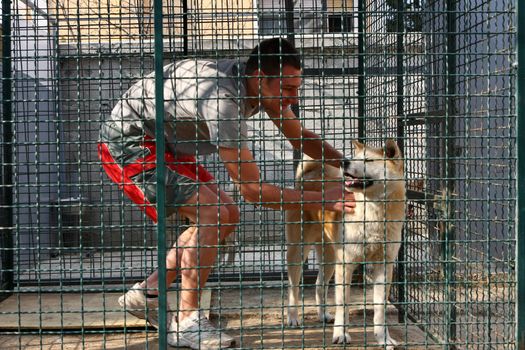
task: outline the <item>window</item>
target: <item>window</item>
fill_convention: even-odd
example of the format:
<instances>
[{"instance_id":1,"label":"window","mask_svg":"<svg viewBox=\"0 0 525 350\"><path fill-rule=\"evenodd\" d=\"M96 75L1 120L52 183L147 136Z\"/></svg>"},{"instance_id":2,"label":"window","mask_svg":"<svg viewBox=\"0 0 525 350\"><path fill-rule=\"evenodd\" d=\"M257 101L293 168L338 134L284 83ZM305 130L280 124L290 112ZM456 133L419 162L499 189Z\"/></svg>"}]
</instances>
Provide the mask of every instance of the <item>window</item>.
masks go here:
<instances>
[{"instance_id":1,"label":"window","mask_svg":"<svg viewBox=\"0 0 525 350\"><path fill-rule=\"evenodd\" d=\"M339 32L351 32L354 28L354 16L350 8L338 6L328 8L328 0L293 0L294 12L294 31L304 33ZM259 34L269 35L287 33L286 0L260 0L257 2Z\"/></svg>"},{"instance_id":2,"label":"window","mask_svg":"<svg viewBox=\"0 0 525 350\"><path fill-rule=\"evenodd\" d=\"M353 13L338 13L340 14L333 13L328 14L328 32L350 32L354 30L354 17Z\"/></svg>"}]
</instances>

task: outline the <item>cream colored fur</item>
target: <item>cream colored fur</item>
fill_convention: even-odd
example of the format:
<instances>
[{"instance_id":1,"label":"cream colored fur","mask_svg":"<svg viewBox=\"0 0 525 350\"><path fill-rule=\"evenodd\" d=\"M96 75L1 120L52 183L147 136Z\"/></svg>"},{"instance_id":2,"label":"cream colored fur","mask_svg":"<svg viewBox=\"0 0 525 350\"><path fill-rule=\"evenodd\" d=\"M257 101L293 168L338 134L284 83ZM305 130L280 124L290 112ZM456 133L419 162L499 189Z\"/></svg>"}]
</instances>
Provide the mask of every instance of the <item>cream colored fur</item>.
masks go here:
<instances>
[{"instance_id":1,"label":"cream colored fur","mask_svg":"<svg viewBox=\"0 0 525 350\"><path fill-rule=\"evenodd\" d=\"M350 342L350 336L344 326L349 324L349 311L347 305L350 299L350 284L354 270L360 263L367 262L371 267L374 286L374 334L378 343L384 345L391 350L398 343L390 337L385 321L385 307L388 299L394 263L401 243L401 234L405 216L405 186L401 153L396 143L390 139L383 148L375 149L354 141L354 155L342 170L306 159L298 168L296 188L307 190L320 190L324 182L324 189L333 186L341 186L341 177L344 172L346 189L353 192L357 202L354 214L343 214L327 211L305 211L291 210L286 213L286 233L288 245L287 255L289 287L288 325L297 327L300 323L297 310L299 302L299 287L302 271L302 263L314 245L320 268L316 283L316 298L319 319L324 322L334 322L333 343L341 343ZM325 309L328 285L335 269L336 319ZM362 178L374 181L363 188L359 188L359 183Z\"/></svg>"}]
</instances>

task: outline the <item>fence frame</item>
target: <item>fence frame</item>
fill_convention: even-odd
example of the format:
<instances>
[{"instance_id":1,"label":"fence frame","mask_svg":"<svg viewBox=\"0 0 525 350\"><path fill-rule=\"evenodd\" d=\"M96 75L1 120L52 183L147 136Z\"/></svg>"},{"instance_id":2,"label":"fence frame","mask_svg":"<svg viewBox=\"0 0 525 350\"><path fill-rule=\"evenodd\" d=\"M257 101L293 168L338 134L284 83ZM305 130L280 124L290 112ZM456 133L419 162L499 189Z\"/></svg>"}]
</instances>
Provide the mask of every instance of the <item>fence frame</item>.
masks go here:
<instances>
[{"instance_id":1,"label":"fence frame","mask_svg":"<svg viewBox=\"0 0 525 350\"><path fill-rule=\"evenodd\" d=\"M4 185L1 190L0 201L0 222L3 224L0 227L0 238L2 247L9 247L1 254L2 260L2 275L0 279L3 283L0 287L5 290L13 290L14 272L13 229L13 149L14 145L11 141L13 138L13 131L12 126L13 122L12 109L12 63L11 40L11 0L2 0L2 26L1 30L2 38L2 111L2 138L3 142L2 151L1 178ZM0 301L8 297L10 294L0 293Z\"/></svg>"},{"instance_id":2,"label":"fence frame","mask_svg":"<svg viewBox=\"0 0 525 350\"><path fill-rule=\"evenodd\" d=\"M155 112L156 120L155 124L156 160L157 164L156 169L157 206L158 220L156 229L157 235L157 246L158 268L159 310L167 310L166 259L166 223L165 196L165 159L164 155L165 151L164 124L164 102L163 45L163 15L162 10L163 4L163 0L154 0L154 54L155 76ZM159 349L167 349L167 312L158 312L159 330ZM187 36L185 36L185 44L187 41Z\"/></svg>"},{"instance_id":3,"label":"fence frame","mask_svg":"<svg viewBox=\"0 0 525 350\"><path fill-rule=\"evenodd\" d=\"M525 234L525 181L519 181L525 177L525 9L523 2L516 1L517 44L516 71L517 69L516 88L517 146L517 159L516 190L517 198L516 223L516 251L515 262L516 270L515 274L516 278L516 349L525 350L525 237L522 235Z\"/></svg>"}]
</instances>

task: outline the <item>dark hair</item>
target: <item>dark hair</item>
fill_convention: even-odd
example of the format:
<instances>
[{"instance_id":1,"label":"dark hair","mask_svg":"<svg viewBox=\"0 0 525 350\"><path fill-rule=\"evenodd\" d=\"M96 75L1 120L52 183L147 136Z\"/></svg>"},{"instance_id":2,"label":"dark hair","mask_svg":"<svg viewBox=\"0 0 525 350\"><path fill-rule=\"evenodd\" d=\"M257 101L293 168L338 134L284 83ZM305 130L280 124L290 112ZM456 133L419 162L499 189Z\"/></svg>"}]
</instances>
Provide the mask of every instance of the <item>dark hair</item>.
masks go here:
<instances>
[{"instance_id":1,"label":"dark hair","mask_svg":"<svg viewBox=\"0 0 525 350\"><path fill-rule=\"evenodd\" d=\"M246 64L246 74L250 74L259 69L266 74L271 75L279 75L282 68L287 65L291 66L297 69L301 69L301 65L299 53L291 42L284 38L277 37L275 38L267 39L262 41L251 51L250 56Z\"/></svg>"}]
</instances>

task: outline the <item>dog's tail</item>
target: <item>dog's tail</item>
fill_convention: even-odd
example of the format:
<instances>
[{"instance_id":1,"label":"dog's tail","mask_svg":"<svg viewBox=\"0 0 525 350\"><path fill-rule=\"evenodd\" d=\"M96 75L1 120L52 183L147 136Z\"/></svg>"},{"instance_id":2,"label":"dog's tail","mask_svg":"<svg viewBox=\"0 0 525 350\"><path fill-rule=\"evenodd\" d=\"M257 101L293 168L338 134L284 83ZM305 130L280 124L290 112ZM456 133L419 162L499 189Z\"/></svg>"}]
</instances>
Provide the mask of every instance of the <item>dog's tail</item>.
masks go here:
<instances>
[{"instance_id":1,"label":"dog's tail","mask_svg":"<svg viewBox=\"0 0 525 350\"><path fill-rule=\"evenodd\" d=\"M318 161L313 160L312 158L306 155L303 155L303 158L301 162L297 166L295 179L300 180L304 178L306 174L318 171L321 167L321 163Z\"/></svg>"}]
</instances>

